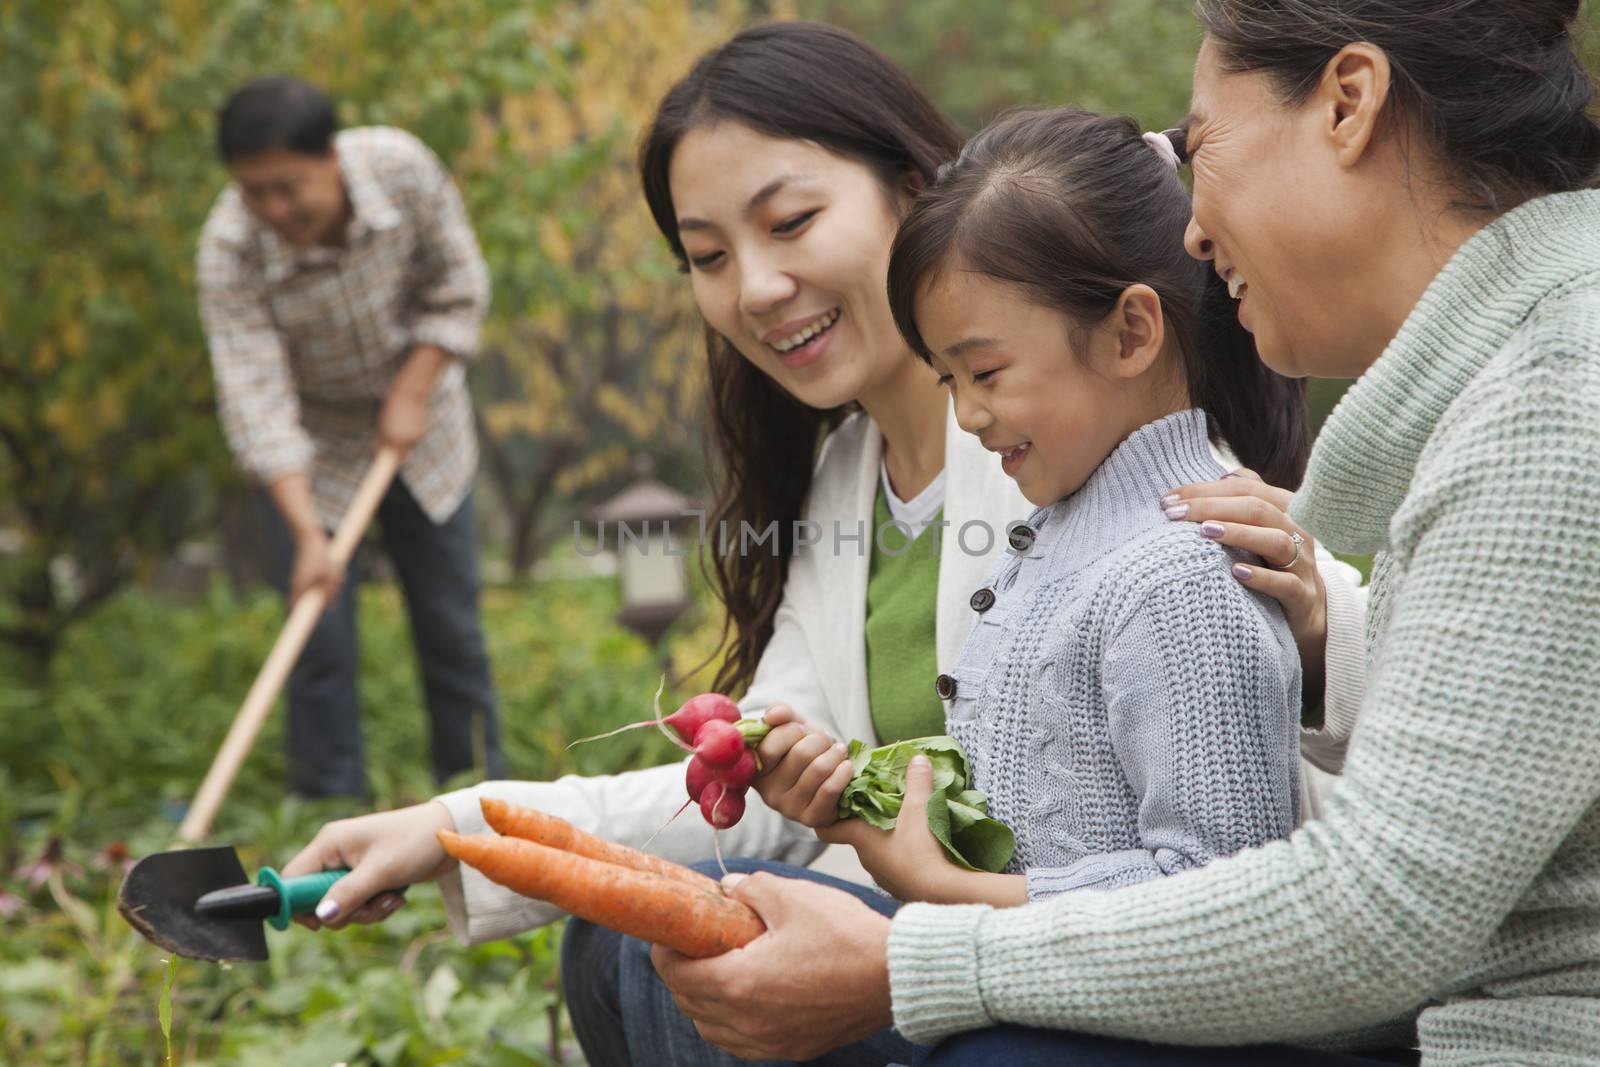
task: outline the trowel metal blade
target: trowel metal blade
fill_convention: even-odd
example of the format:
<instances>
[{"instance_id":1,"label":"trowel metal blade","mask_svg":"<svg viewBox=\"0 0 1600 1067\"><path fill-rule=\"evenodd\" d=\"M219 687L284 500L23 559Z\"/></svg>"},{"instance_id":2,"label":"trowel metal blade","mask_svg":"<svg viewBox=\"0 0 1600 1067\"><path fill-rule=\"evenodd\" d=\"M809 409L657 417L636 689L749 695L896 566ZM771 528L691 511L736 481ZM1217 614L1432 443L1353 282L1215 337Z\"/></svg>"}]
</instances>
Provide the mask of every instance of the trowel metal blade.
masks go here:
<instances>
[{"instance_id":1,"label":"trowel metal blade","mask_svg":"<svg viewBox=\"0 0 1600 1067\"><path fill-rule=\"evenodd\" d=\"M268 955L263 922L253 919L222 919L198 915L193 906L204 893L250 882L234 848L223 846L158 853L139 860L127 875L119 893L117 908L135 930L152 942L183 957L220 962L266 960Z\"/></svg>"}]
</instances>

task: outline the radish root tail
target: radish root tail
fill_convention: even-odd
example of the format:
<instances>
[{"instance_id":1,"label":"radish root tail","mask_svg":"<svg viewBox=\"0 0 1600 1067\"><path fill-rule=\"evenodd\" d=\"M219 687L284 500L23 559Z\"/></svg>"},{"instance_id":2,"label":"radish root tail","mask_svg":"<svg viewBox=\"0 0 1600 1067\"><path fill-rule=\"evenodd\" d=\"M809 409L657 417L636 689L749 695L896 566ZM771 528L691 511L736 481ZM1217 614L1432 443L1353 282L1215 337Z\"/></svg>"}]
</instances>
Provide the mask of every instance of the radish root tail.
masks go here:
<instances>
[{"instance_id":1,"label":"radish root tail","mask_svg":"<svg viewBox=\"0 0 1600 1067\"><path fill-rule=\"evenodd\" d=\"M640 847L640 851L647 851L654 839L677 819L695 801L691 799L686 801L675 813L653 832Z\"/></svg>"}]
</instances>

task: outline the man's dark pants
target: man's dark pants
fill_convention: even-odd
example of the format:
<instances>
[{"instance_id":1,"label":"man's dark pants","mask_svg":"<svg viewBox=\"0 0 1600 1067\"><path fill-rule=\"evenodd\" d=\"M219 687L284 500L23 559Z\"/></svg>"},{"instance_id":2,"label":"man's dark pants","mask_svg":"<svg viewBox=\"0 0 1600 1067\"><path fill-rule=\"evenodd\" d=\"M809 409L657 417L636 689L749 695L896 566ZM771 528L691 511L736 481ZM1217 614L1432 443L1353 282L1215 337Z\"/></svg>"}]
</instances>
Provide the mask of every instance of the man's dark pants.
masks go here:
<instances>
[{"instance_id":1,"label":"man's dark pants","mask_svg":"<svg viewBox=\"0 0 1600 1067\"><path fill-rule=\"evenodd\" d=\"M480 767L490 779L503 776L495 698L479 616L480 586L472 493L445 523L434 525L402 482L396 478L381 503L374 520L405 597L428 710L433 774L440 784L460 771ZM288 686L288 740L290 788L301 796L367 796L357 698L358 649L356 631L357 568L353 560L338 598L323 615L292 672ZM263 493L273 582L285 593L294 558L294 539L276 508Z\"/></svg>"}]
</instances>

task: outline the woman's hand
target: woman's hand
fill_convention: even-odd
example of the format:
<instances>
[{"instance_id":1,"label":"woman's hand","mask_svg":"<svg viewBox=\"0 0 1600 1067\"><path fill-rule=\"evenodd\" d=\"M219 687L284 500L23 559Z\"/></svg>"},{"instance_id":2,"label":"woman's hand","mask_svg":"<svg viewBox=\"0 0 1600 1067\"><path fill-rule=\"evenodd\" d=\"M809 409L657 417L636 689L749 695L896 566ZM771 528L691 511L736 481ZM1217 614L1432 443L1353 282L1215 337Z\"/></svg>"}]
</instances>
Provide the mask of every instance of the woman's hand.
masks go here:
<instances>
[{"instance_id":1,"label":"woman's hand","mask_svg":"<svg viewBox=\"0 0 1600 1067\"><path fill-rule=\"evenodd\" d=\"M790 820L815 828L827 826L837 820L838 801L852 774L847 747L825 732L809 726L793 709L783 705L775 705L765 714L765 721L775 728L758 744L757 753L762 770L753 783L755 789L768 806Z\"/></svg>"},{"instance_id":2,"label":"woman's hand","mask_svg":"<svg viewBox=\"0 0 1600 1067\"><path fill-rule=\"evenodd\" d=\"M753 907L766 926L766 932L742 948L707 959L690 959L661 944L653 947L651 959L681 1011L693 1021L702 1038L742 1058L807 1061L893 1025L887 958L890 919L844 891L808 881L783 878L764 872L748 876L730 875L722 882L728 895Z\"/></svg>"},{"instance_id":3,"label":"woman's hand","mask_svg":"<svg viewBox=\"0 0 1600 1067\"><path fill-rule=\"evenodd\" d=\"M314 930L326 925L338 929L349 923L379 923L404 905L403 897L390 891L437 878L457 865L437 842L436 830L455 828L452 816L442 803L431 801L414 806L332 822L323 826L308 845L280 870L287 877L346 867L352 872L337 881L318 905L315 918L304 916L296 919Z\"/></svg>"},{"instance_id":4,"label":"woman's hand","mask_svg":"<svg viewBox=\"0 0 1600 1067\"><path fill-rule=\"evenodd\" d=\"M877 829L859 818L846 818L817 831L818 838L829 843L847 844L854 848L862 865L878 885L898 900L943 903L986 903L1003 907L1027 902L1026 877L969 870L954 864L928 826L927 807L934 780L931 763L923 756L914 756L908 765L905 776L905 792L894 830Z\"/></svg>"},{"instance_id":5,"label":"woman's hand","mask_svg":"<svg viewBox=\"0 0 1600 1067\"><path fill-rule=\"evenodd\" d=\"M1178 487L1160 501L1169 519L1199 523L1201 536L1250 552L1269 564L1265 567L1234 564L1232 573L1242 584L1279 600L1299 650L1306 694L1319 694L1323 692L1327 633L1327 592L1316 564L1314 539L1286 515L1293 493L1264 483L1255 472L1243 468L1220 480Z\"/></svg>"}]
</instances>

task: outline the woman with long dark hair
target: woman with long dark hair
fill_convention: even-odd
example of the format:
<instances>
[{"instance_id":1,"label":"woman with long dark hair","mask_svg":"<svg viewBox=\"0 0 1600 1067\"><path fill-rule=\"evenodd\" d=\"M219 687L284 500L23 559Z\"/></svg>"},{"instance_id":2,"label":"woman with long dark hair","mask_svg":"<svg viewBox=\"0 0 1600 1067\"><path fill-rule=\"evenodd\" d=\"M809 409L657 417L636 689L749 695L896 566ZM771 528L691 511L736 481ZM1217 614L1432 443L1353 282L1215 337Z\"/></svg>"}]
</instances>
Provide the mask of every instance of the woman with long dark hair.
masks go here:
<instances>
[{"instance_id":1,"label":"woman with long dark hair","mask_svg":"<svg viewBox=\"0 0 1600 1067\"><path fill-rule=\"evenodd\" d=\"M823 849L811 829L848 773L841 740L885 741L945 731L934 678L951 664L976 610L971 599L1005 546L1006 524L1030 510L993 457L958 427L935 375L917 361L895 327L884 290L891 239L915 195L960 148L954 128L891 62L850 33L818 24L780 23L749 28L704 58L665 99L641 149L641 176L654 217L685 269L706 323L719 494L707 526L715 556L711 572L729 615L729 651L717 686L742 695L741 709L779 723L762 748L768 764L745 818L721 839L724 852L764 862L811 863ZM411 808L329 824L285 871L353 867L329 895L331 924L381 919L395 906L383 887L439 877L453 927L469 941L506 936L560 916L446 860L432 835L441 825L472 833L484 828L477 800L489 794L544 809L617 841L638 845L682 802L683 770L680 764L613 776L486 784ZM1260 569L1246 584L1284 597L1304 660L1318 664L1359 639L1360 599L1346 578L1329 581L1327 598L1303 593L1321 584L1309 553L1288 546L1289 519L1271 508L1264 520L1227 522L1224 541L1268 532L1284 541L1262 553L1287 570ZM629 1034L610 1020L618 946L592 927L575 926L567 938L564 966L575 1017L601 1020L580 1030L595 1059L622 1059ZM1302 457L1248 439L1214 442L1274 482L1294 484ZM655 838L651 850L686 863L710 858L712 837L703 824L683 818ZM1360 669L1332 672L1326 688L1329 721L1337 720L1335 695L1360 692ZM1331 767L1340 758L1337 729L1307 736ZM1240 498L1271 496L1266 483L1240 477ZM1267 587L1279 576L1299 584L1297 598ZM891 522L921 536L876 535Z\"/></svg>"},{"instance_id":2,"label":"woman with long dark hair","mask_svg":"<svg viewBox=\"0 0 1600 1067\"><path fill-rule=\"evenodd\" d=\"M1170 879L1015 908L910 904L889 920L819 886L755 875L731 890L762 913L769 931L736 957L693 962L656 950L662 976L707 1038L746 1057L804 1058L894 1022L908 1038L937 1046L927 1064L1358 1064L1593 1064L1600 1045L1600 733L1592 676L1600 648L1600 423L1600 127L1591 111L1594 90L1573 43L1578 0L1200 0L1205 31L1183 143L1195 183L1187 249L1226 281L1266 364L1286 374L1358 378L1317 439L1293 516L1342 550L1377 553L1368 651L1373 671L1340 786L1323 815L1291 836ZM1311 1051L1325 1045L1357 1050L1390 1045L1394 1056Z\"/></svg>"}]
</instances>

